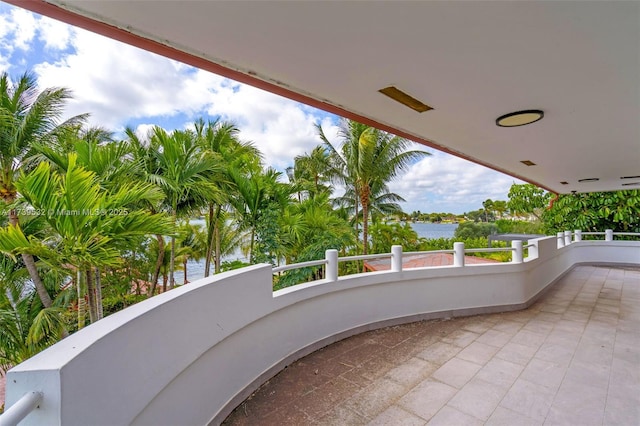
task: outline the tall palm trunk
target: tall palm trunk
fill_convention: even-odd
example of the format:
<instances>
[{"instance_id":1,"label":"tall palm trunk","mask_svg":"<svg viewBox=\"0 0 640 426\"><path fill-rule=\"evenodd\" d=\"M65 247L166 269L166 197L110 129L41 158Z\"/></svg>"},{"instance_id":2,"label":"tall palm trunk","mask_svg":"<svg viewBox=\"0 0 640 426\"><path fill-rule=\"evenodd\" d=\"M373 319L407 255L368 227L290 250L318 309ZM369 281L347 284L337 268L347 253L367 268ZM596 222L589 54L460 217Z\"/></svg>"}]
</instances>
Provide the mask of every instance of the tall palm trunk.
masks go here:
<instances>
[{"instance_id":1,"label":"tall palm trunk","mask_svg":"<svg viewBox=\"0 0 640 426\"><path fill-rule=\"evenodd\" d=\"M78 304L77 309L77 326L78 330L82 329L85 325L86 307L86 301L84 297L84 279L85 277L82 271L78 268L76 281L77 295L77 300Z\"/></svg>"},{"instance_id":2,"label":"tall palm trunk","mask_svg":"<svg viewBox=\"0 0 640 426\"><path fill-rule=\"evenodd\" d=\"M363 253L364 255L368 254L368 208L369 204L370 188L367 186L362 189L360 196L360 201L362 205L363 221Z\"/></svg>"},{"instance_id":3,"label":"tall palm trunk","mask_svg":"<svg viewBox=\"0 0 640 426\"><path fill-rule=\"evenodd\" d=\"M96 292L95 285L93 277L93 272L91 266L83 273L86 274L86 279L89 309L89 313L90 323L96 322L98 318L97 309L96 296Z\"/></svg>"},{"instance_id":4,"label":"tall palm trunk","mask_svg":"<svg viewBox=\"0 0 640 426\"><path fill-rule=\"evenodd\" d=\"M184 273L183 284L185 285L189 283L188 278L188 255L185 255L183 261L183 267Z\"/></svg>"},{"instance_id":5,"label":"tall palm trunk","mask_svg":"<svg viewBox=\"0 0 640 426\"><path fill-rule=\"evenodd\" d=\"M48 308L52 306L52 301L41 279L33 255L24 253L21 256L31 279L34 284L37 293L44 307ZM15 227L19 226L19 219L14 209L9 210L9 223Z\"/></svg>"},{"instance_id":6,"label":"tall palm trunk","mask_svg":"<svg viewBox=\"0 0 640 426\"><path fill-rule=\"evenodd\" d=\"M210 274L211 261L213 254L213 249L215 242L214 230L217 225L217 220L214 224L214 209L213 204L209 204L208 219L208 240L206 253L205 258L205 264L204 277L208 277Z\"/></svg>"},{"instance_id":7,"label":"tall palm trunk","mask_svg":"<svg viewBox=\"0 0 640 426\"><path fill-rule=\"evenodd\" d=\"M169 278L169 289L173 289L175 285L175 278L174 274L175 270L175 251L176 239L173 234L170 241L171 247L170 255ZM173 210L173 220L174 228L176 225L177 215L176 211L178 207L174 205Z\"/></svg>"},{"instance_id":8,"label":"tall palm trunk","mask_svg":"<svg viewBox=\"0 0 640 426\"><path fill-rule=\"evenodd\" d=\"M170 245L171 249L170 254L169 277L169 289L173 289L175 285L175 274L174 276L175 268L175 238L173 235L171 238Z\"/></svg>"},{"instance_id":9,"label":"tall palm trunk","mask_svg":"<svg viewBox=\"0 0 640 426\"><path fill-rule=\"evenodd\" d=\"M158 259L157 257L154 273L151 281L151 285L148 296L150 297L154 295L156 290L158 280L160 276L161 269L164 262L164 252L165 242L163 236L158 234L156 237L158 244ZM167 289L163 288L163 291Z\"/></svg>"},{"instance_id":10,"label":"tall palm trunk","mask_svg":"<svg viewBox=\"0 0 640 426\"><path fill-rule=\"evenodd\" d=\"M254 257L254 253L255 233L255 224L253 228L252 226L251 234L250 245L250 263L253 264Z\"/></svg>"},{"instance_id":11,"label":"tall palm trunk","mask_svg":"<svg viewBox=\"0 0 640 426\"><path fill-rule=\"evenodd\" d=\"M101 280L101 272L99 268L96 268L95 273L96 271L95 281L96 295L97 317L98 320L102 319L104 315L103 305L102 301Z\"/></svg>"},{"instance_id":12,"label":"tall palm trunk","mask_svg":"<svg viewBox=\"0 0 640 426\"><path fill-rule=\"evenodd\" d=\"M219 222L217 221L214 229L215 245L215 260L214 258L215 265L215 269L214 269L216 274L221 272L221 238Z\"/></svg>"}]
</instances>

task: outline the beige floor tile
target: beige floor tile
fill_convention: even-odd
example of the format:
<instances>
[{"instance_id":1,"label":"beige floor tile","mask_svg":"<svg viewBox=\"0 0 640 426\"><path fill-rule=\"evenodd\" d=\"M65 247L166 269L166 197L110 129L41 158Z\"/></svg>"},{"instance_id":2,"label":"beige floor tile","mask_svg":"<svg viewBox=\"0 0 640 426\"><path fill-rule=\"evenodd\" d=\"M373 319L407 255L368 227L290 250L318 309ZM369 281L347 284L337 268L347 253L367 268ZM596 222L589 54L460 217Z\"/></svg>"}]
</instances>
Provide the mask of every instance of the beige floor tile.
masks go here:
<instances>
[{"instance_id":1,"label":"beige floor tile","mask_svg":"<svg viewBox=\"0 0 640 426\"><path fill-rule=\"evenodd\" d=\"M387 378L406 387L407 386L413 386L420 382L435 371L439 367L435 364L418 358L411 358L400 365L390 370L384 377Z\"/></svg>"},{"instance_id":2,"label":"beige floor tile","mask_svg":"<svg viewBox=\"0 0 640 426\"><path fill-rule=\"evenodd\" d=\"M352 426L363 426L367 424L367 420L359 414L342 405L336 407L323 417L317 420L315 424L322 426L343 426L347 425ZM257 420L258 421L250 426L261 424L261 420Z\"/></svg>"},{"instance_id":3,"label":"beige floor tile","mask_svg":"<svg viewBox=\"0 0 640 426\"><path fill-rule=\"evenodd\" d=\"M478 419L461 412L449 406L445 406L426 424L430 426L450 426L454 425L475 426L482 426L483 422Z\"/></svg>"},{"instance_id":4,"label":"beige floor tile","mask_svg":"<svg viewBox=\"0 0 640 426\"><path fill-rule=\"evenodd\" d=\"M566 373L566 367L555 363L534 358L528 364L520 376L521 378L546 387L554 391L558 389Z\"/></svg>"},{"instance_id":5,"label":"beige floor tile","mask_svg":"<svg viewBox=\"0 0 640 426\"><path fill-rule=\"evenodd\" d=\"M457 358L453 358L433 373L432 377L442 382L460 389L477 373L481 366L477 364Z\"/></svg>"},{"instance_id":6,"label":"beige floor tile","mask_svg":"<svg viewBox=\"0 0 640 426\"><path fill-rule=\"evenodd\" d=\"M473 362L480 365L485 365L493 356L499 349L494 346L489 345L479 342L473 342L459 353L455 356L458 358Z\"/></svg>"},{"instance_id":7,"label":"beige floor tile","mask_svg":"<svg viewBox=\"0 0 640 426\"><path fill-rule=\"evenodd\" d=\"M352 398L345 402L345 407L350 409L357 413L365 419L372 419L389 406L405 393L405 387L387 379L379 379L366 388L355 394Z\"/></svg>"},{"instance_id":8,"label":"beige floor tile","mask_svg":"<svg viewBox=\"0 0 640 426\"><path fill-rule=\"evenodd\" d=\"M451 333L447 336L441 339L443 342L448 343L464 348L466 347L479 337L480 335L471 331L463 330L458 330Z\"/></svg>"},{"instance_id":9,"label":"beige floor tile","mask_svg":"<svg viewBox=\"0 0 640 426\"><path fill-rule=\"evenodd\" d=\"M368 424L368 426L389 426L393 425L402 426L422 426L426 424L427 421L395 405L393 405L381 413Z\"/></svg>"},{"instance_id":10,"label":"beige floor tile","mask_svg":"<svg viewBox=\"0 0 640 426\"><path fill-rule=\"evenodd\" d=\"M398 401L398 405L404 409L409 411L417 415L426 420L431 419L449 400L457 391L454 387L438 382L428 380L420 384L404 396Z\"/></svg>"},{"instance_id":11,"label":"beige floor tile","mask_svg":"<svg viewBox=\"0 0 640 426\"><path fill-rule=\"evenodd\" d=\"M589 386L586 386L580 383L564 381L554 400L552 406L546 419L545 424L554 425L583 425L587 426L596 425L601 425L603 421L606 401L606 388Z\"/></svg>"},{"instance_id":12,"label":"beige floor tile","mask_svg":"<svg viewBox=\"0 0 640 426\"><path fill-rule=\"evenodd\" d=\"M510 334L495 330L492 329L487 331L475 340L479 342L498 347L503 347L512 337Z\"/></svg>"},{"instance_id":13,"label":"beige floor tile","mask_svg":"<svg viewBox=\"0 0 640 426\"><path fill-rule=\"evenodd\" d=\"M496 353L495 357L519 364L525 365L529 363L529 362L537 351L538 348L533 346L528 346L517 343L509 342L502 349Z\"/></svg>"},{"instance_id":14,"label":"beige floor tile","mask_svg":"<svg viewBox=\"0 0 640 426\"><path fill-rule=\"evenodd\" d=\"M510 342L532 347L539 348L546 339L547 333L542 333L534 332L527 330L520 330L510 341Z\"/></svg>"},{"instance_id":15,"label":"beige floor tile","mask_svg":"<svg viewBox=\"0 0 640 426\"><path fill-rule=\"evenodd\" d=\"M634 392L623 397L612 398L612 397L607 398L607 402L605 408L603 424L606 425L640 425L640 402L638 396L640 393L640 388Z\"/></svg>"},{"instance_id":16,"label":"beige floor tile","mask_svg":"<svg viewBox=\"0 0 640 426\"><path fill-rule=\"evenodd\" d=\"M545 387L522 379L518 379L504 397L499 405L537 421L544 421L553 402L555 391L552 391Z\"/></svg>"},{"instance_id":17,"label":"beige floor tile","mask_svg":"<svg viewBox=\"0 0 640 426\"><path fill-rule=\"evenodd\" d=\"M523 370L524 366L494 357L491 361L490 361L476 374L475 379L478 379L498 385L507 389L513 384Z\"/></svg>"},{"instance_id":18,"label":"beige floor tile","mask_svg":"<svg viewBox=\"0 0 640 426\"><path fill-rule=\"evenodd\" d=\"M416 357L432 362L436 364L441 365L447 362L463 349L458 346L443 342L436 342L417 354L416 353Z\"/></svg>"},{"instance_id":19,"label":"beige floor tile","mask_svg":"<svg viewBox=\"0 0 640 426\"><path fill-rule=\"evenodd\" d=\"M449 401L447 405L455 408L478 419L485 420L489 418L504 396L508 388L504 387L478 379L473 379L468 383Z\"/></svg>"},{"instance_id":20,"label":"beige floor tile","mask_svg":"<svg viewBox=\"0 0 640 426\"><path fill-rule=\"evenodd\" d=\"M462 328L465 330L471 331L476 333L481 334L492 328L494 324L492 322L484 321L480 320L480 321L473 322L465 325Z\"/></svg>"},{"instance_id":21,"label":"beige floor tile","mask_svg":"<svg viewBox=\"0 0 640 426\"><path fill-rule=\"evenodd\" d=\"M520 322L506 320L498 323L494 325L493 329L499 331L504 332L508 334L515 335L524 325Z\"/></svg>"},{"instance_id":22,"label":"beige floor tile","mask_svg":"<svg viewBox=\"0 0 640 426\"><path fill-rule=\"evenodd\" d=\"M544 422L534 420L521 414L500 406L498 406L492 415L485 424L487 426L541 426Z\"/></svg>"},{"instance_id":23,"label":"beige floor tile","mask_svg":"<svg viewBox=\"0 0 640 426\"><path fill-rule=\"evenodd\" d=\"M532 320L525 324L522 328L524 330L530 331L546 335L554 329L554 323L552 322L540 320Z\"/></svg>"},{"instance_id":24,"label":"beige floor tile","mask_svg":"<svg viewBox=\"0 0 640 426\"><path fill-rule=\"evenodd\" d=\"M567 367L573 358L575 346L571 345L567 346L560 344L545 342L535 354L533 359L538 359L555 363Z\"/></svg>"}]
</instances>

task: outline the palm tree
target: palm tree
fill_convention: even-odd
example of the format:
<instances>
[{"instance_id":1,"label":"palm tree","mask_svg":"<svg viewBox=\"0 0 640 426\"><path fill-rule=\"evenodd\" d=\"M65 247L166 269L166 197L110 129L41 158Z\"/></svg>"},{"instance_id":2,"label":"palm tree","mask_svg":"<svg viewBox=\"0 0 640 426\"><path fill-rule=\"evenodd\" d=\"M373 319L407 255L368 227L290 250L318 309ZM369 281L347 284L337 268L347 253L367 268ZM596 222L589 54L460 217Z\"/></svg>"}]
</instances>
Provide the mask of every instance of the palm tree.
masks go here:
<instances>
[{"instance_id":1,"label":"palm tree","mask_svg":"<svg viewBox=\"0 0 640 426\"><path fill-rule=\"evenodd\" d=\"M67 170L63 173L56 172L49 163L41 163L37 168L20 178L15 184L25 203L41 212L49 227L49 238L42 240L25 236L18 225L0 229L0 251L10 255L27 253L36 255L52 269L61 268L76 276L79 308L78 315L78 328L84 326L84 292L88 293L90 319L93 323L101 318L101 301L95 274L97 268L117 268L123 264L122 253L130 249L130 240L134 237L158 233L170 233L172 222L163 214L152 215L141 210L129 209L146 199L152 202L163 197L158 189L147 183L123 183L116 191L105 191L95 174L76 164L77 154L69 154Z\"/></svg>"},{"instance_id":2,"label":"palm tree","mask_svg":"<svg viewBox=\"0 0 640 426\"><path fill-rule=\"evenodd\" d=\"M127 136L127 143L130 147L132 159L131 163L133 168L132 172L133 178L144 182L151 182L153 176L155 176L159 169L158 159L155 151L156 147L151 145L149 140L141 140L132 128L126 128L125 133ZM165 240L162 234L155 234L156 250L151 250L150 253L155 253L156 257L151 279L151 284L148 290L148 296L150 297L156 294L156 287L165 262ZM146 202L145 208L153 215L163 210L164 199L152 203ZM163 289L166 290L166 280L163 280ZM149 134L149 139L153 136L153 130Z\"/></svg>"},{"instance_id":3,"label":"palm tree","mask_svg":"<svg viewBox=\"0 0 640 426\"><path fill-rule=\"evenodd\" d=\"M325 184L329 181L330 169L330 162L329 153L325 147L319 145L312 150L310 154L306 154L294 157L294 168L293 172L294 182L300 189L306 191L310 198L329 189Z\"/></svg>"},{"instance_id":4,"label":"palm tree","mask_svg":"<svg viewBox=\"0 0 640 426\"><path fill-rule=\"evenodd\" d=\"M489 199L487 199L482 203L484 210L485 218L485 222L489 222L489 213L493 213L493 208L494 204L493 200Z\"/></svg>"},{"instance_id":5,"label":"palm tree","mask_svg":"<svg viewBox=\"0 0 640 426\"><path fill-rule=\"evenodd\" d=\"M179 214L195 212L202 206L210 202L220 203L223 199L220 188L216 183L224 171L219 158L210 152L201 150L193 132L175 130L170 134L160 127L155 127L152 135L151 142L155 156L156 172L149 176L150 181L158 185L165 194L166 206L175 223ZM169 277L169 288L173 288L175 284L174 272L175 266L175 253L176 241L174 234L170 239L171 253Z\"/></svg>"},{"instance_id":6,"label":"palm tree","mask_svg":"<svg viewBox=\"0 0 640 426\"><path fill-rule=\"evenodd\" d=\"M352 191L355 200L356 216L358 215L358 206L362 207L363 233L363 253L368 254L368 225L371 203L375 188L381 188L418 160L430 154L424 151L408 150L410 141L351 120L343 120L338 134L341 144L340 148L330 142L325 135L321 126L317 125L319 135L329 153L332 165L331 170L332 178Z\"/></svg>"},{"instance_id":7,"label":"palm tree","mask_svg":"<svg viewBox=\"0 0 640 426\"><path fill-rule=\"evenodd\" d=\"M66 102L70 97L70 91L62 88L48 88L39 92L36 78L31 74L26 73L13 82L6 72L0 75L0 199L9 206L17 199L16 181L28 167L27 161L33 153L33 146L37 143L44 144L55 137L55 133L65 126L74 125L83 120L85 116L76 116L64 123L59 122ZM44 307L51 307L52 301L39 274L34 257L28 253L23 253L22 259ZM19 218L15 209L9 209L9 222L14 226L18 226Z\"/></svg>"},{"instance_id":8,"label":"palm tree","mask_svg":"<svg viewBox=\"0 0 640 426\"><path fill-rule=\"evenodd\" d=\"M278 182L280 173L270 168L263 172L246 176L234 169L230 169L230 177L237 189L237 195L229 199L230 203L239 216L242 227L249 230L250 234L248 251L250 256L250 263L255 263L259 257L256 248L256 239L263 237L258 229L260 225L276 225L270 220L266 220L266 216L275 214L277 219L277 211L283 211L285 206L289 203L290 186Z\"/></svg>"},{"instance_id":9,"label":"palm tree","mask_svg":"<svg viewBox=\"0 0 640 426\"><path fill-rule=\"evenodd\" d=\"M206 256L207 236L200 226L192 224L187 221L178 228L179 241L179 245L181 252L182 267L184 274L183 284L188 284L188 261L190 260L199 261Z\"/></svg>"},{"instance_id":10,"label":"palm tree","mask_svg":"<svg viewBox=\"0 0 640 426\"><path fill-rule=\"evenodd\" d=\"M214 272L219 273L221 268L222 246L222 239L221 230L225 225L223 221L225 206L229 204L229 198L235 193L236 189L230 177L230 170L235 170L241 174L259 170L262 158L260 151L251 143L239 141L239 130L234 123L218 120L206 122L201 118L194 123L197 143L201 149L218 157L224 168L224 174L218 177L217 185L221 188L220 194L222 198L217 201L213 199L208 200L206 221L208 237L204 276L210 276L211 263L212 257L214 262Z\"/></svg>"},{"instance_id":11,"label":"palm tree","mask_svg":"<svg viewBox=\"0 0 640 426\"><path fill-rule=\"evenodd\" d=\"M65 335L66 331L60 315L62 309L55 306L44 308L36 293L26 285L26 277L20 275L23 268L19 268L8 257L0 258L0 370L5 371L23 361L56 342Z\"/></svg>"}]
</instances>

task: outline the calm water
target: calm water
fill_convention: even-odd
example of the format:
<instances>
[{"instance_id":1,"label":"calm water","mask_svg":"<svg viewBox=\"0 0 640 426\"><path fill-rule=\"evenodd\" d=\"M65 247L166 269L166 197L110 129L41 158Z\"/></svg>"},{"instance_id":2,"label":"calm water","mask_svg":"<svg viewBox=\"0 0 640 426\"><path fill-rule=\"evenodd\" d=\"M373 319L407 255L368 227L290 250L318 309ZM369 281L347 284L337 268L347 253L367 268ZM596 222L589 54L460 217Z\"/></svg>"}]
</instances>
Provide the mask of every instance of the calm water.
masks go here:
<instances>
[{"instance_id":1,"label":"calm water","mask_svg":"<svg viewBox=\"0 0 640 426\"><path fill-rule=\"evenodd\" d=\"M458 225L456 224L444 224L422 223L412 223L411 225L418 235L420 237L432 239L441 238L452 238ZM189 261L188 264L188 277L190 281L194 281L203 277L204 271L204 261L199 262ZM184 276L183 271L176 271L175 274L176 283L182 284L184 280ZM238 259L247 261L239 250L237 253L223 260L233 260ZM192 220L190 223L204 226L204 220Z\"/></svg>"}]
</instances>

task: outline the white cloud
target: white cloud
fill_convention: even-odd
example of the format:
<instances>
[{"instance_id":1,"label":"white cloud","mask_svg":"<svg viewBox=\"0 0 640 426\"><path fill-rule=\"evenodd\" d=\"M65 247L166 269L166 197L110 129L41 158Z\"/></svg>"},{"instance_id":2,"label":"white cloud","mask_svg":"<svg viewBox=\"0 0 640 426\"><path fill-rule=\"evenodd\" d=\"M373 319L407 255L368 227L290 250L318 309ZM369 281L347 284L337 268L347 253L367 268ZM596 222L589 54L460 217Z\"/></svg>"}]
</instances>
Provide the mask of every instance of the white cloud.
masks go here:
<instances>
[{"instance_id":1,"label":"white cloud","mask_svg":"<svg viewBox=\"0 0 640 426\"><path fill-rule=\"evenodd\" d=\"M9 21L8 27L11 29L8 31L13 33L13 47L24 50L29 49L31 43L36 33L37 25L37 20L33 14L23 9L16 8L12 10Z\"/></svg>"},{"instance_id":2,"label":"white cloud","mask_svg":"<svg viewBox=\"0 0 640 426\"><path fill-rule=\"evenodd\" d=\"M72 34L72 28L64 23L44 17L40 19L38 29L38 39L45 43L45 49L64 50L69 46Z\"/></svg>"},{"instance_id":3,"label":"white cloud","mask_svg":"<svg viewBox=\"0 0 640 426\"><path fill-rule=\"evenodd\" d=\"M425 158L413 165L405 175L390 184L390 189L404 197L407 201L403 206L404 210L410 212L416 210L427 212L450 212L458 214L481 208L483 201L487 199L498 200L506 200L509 188L513 182L520 182L511 177L460 158L436 151L429 150L433 155Z\"/></svg>"},{"instance_id":4,"label":"white cloud","mask_svg":"<svg viewBox=\"0 0 640 426\"><path fill-rule=\"evenodd\" d=\"M81 30L75 30L70 42L74 52L60 57L53 63L45 62L38 64L34 69L43 87L62 86L72 90L74 99L69 103L68 114L73 115L88 112L92 114L91 123L113 128L120 127L132 118L161 117L173 116L179 113L192 114L203 109L209 101L209 94L204 83L212 84L221 77L212 76L204 79L202 74L183 65L151 53Z\"/></svg>"},{"instance_id":5,"label":"white cloud","mask_svg":"<svg viewBox=\"0 0 640 426\"><path fill-rule=\"evenodd\" d=\"M288 166L292 165L294 157L311 151L320 141L314 125L323 118L323 114L305 107L297 103L253 87L236 83L232 85L221 86L213 93L209 114L221 114L223 118L235 122L241 130L241 139L253 142L264 154L266 163L282 171Z\"/></svg>"}]
</instances>

